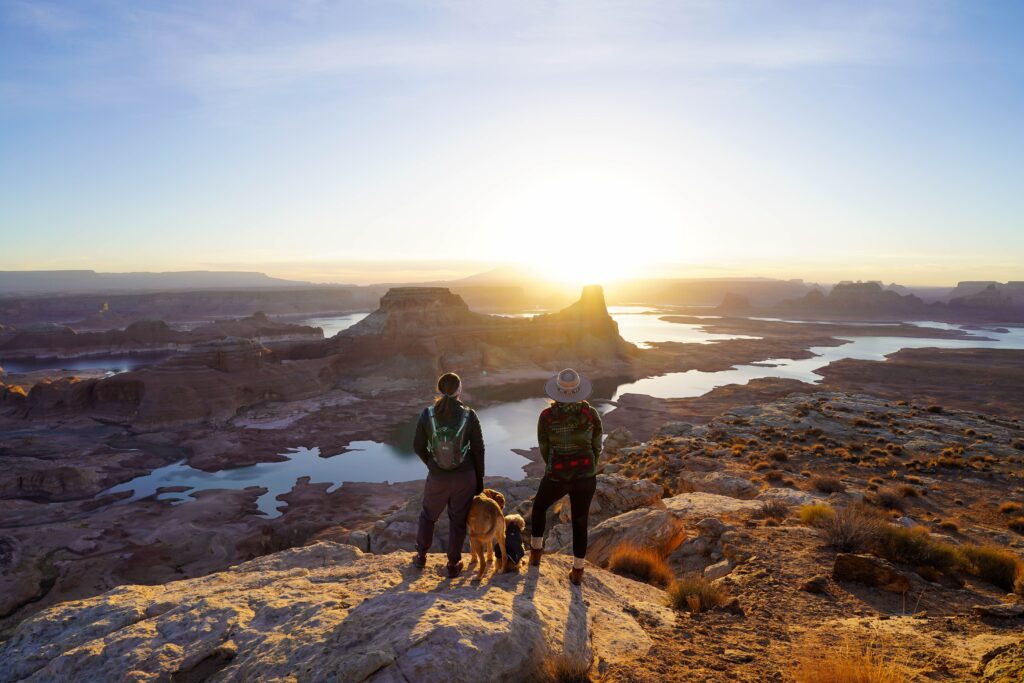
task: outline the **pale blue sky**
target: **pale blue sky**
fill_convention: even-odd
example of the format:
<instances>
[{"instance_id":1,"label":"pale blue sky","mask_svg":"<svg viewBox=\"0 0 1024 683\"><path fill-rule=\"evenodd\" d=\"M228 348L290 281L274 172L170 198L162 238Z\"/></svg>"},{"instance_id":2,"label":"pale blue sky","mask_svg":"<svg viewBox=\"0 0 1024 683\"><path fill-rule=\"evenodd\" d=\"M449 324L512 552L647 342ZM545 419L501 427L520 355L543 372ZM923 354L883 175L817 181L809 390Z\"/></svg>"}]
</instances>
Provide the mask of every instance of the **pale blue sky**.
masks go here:
<instances>
[{"instance_id":1,"label":"pale blue sky","mask_svg":"<svg viewBox=\"0 0 1024 683\"><path fill-rule=\"evenodd\" d=\"M238 2L40 2L0 0L0 268L92 268L100 270L257 269L279 276L344 281L431 277L470 272L495 262L590 263L587 278L631 272L885 279L920 284L979 278L1024 280L1024 2L516 2Z\"/></svg>"}]
</instances>

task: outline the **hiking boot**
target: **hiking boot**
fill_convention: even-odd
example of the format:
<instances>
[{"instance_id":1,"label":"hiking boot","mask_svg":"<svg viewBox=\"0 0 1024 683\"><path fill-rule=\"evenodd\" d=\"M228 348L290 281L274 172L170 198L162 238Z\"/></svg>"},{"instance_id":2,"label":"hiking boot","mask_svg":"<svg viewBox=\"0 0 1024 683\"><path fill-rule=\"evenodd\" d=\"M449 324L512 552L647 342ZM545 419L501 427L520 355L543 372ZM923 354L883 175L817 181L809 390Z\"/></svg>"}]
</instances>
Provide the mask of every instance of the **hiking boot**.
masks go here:
<instances>
[{"instance_id":1,"label":"hiking boot","mask_svg":"<svg viewBox=\"0 0 1024 683\"><path fill-rule=\"evenodd\" d=\"M574 585L579 586L582 582L584 572L584 568L572 568L569 576L570 582Z\"/></svg>"},{"instance_id":2,"label":"hiking boot","mask_svg":"<svg viewBox=\"0 0 1024 683\"><path fill-rule=\"evenodd\" d=\"M427 557L425 553L416 553L413 558L412 563L414 568L421 569L425 568L427 561Z\"/></svg>"},{"instance_id":3,"label":"hiking boot","mask_svg":"<svg viewBox=\"0 0 1024 683\"><path fill-rule=\"evenodd\" d=\"M531 548L530 551L529 566L539 566L540 564L543 553L543 549L537 549Z\"/></svg>"},{"instance_id":4,"label":"hiking boot","mask_svg":"<svg viewBox=\"0 0 1024 683\"><path fill-rule=\"evenodd\" d=\"M463 569L463 561L459 561L455 564L447 564L447 574L448 578L454 578L458 577L461 573Z\"/></svg>"}]
</instances>

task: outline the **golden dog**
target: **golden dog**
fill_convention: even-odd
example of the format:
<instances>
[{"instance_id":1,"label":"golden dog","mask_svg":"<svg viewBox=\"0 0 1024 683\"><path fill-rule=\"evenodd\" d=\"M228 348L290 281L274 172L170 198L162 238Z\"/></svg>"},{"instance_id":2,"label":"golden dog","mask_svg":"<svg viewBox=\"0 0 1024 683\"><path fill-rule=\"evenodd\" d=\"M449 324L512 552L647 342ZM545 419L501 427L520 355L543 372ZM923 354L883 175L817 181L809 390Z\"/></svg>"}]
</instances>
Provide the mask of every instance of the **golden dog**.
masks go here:
<instances>
[{"instance_id":1,"label":"golden dog","mask_svg":"<svg viewBox=\"0 0 1024 683\"><path fill-rule=\"evenodd\" d=\"M479 561L478 577L482 578L486 567L494 557L493 544L497 541L502 557L502 565L500 571L506 571L508 561L505 544L505 519L503 512L505 501L503 494L487 487L483 492L473 498L468 515L467 524L472 558L471 563Z\"/></svg>"}]
</instances>

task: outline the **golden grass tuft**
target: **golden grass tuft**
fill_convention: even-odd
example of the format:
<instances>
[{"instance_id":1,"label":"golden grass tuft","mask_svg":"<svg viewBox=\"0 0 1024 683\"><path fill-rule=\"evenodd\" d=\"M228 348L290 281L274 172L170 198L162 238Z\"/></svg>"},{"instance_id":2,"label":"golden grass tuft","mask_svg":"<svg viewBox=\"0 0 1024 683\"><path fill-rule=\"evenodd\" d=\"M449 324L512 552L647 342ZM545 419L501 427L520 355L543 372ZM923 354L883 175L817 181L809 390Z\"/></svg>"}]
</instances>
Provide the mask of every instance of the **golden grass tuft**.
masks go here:
<instances>
[{"instance_id":1,"label":"golden grass tuft","mask_svg":"<svg viewBox=\"0 0 1024 683\"><path fill-rule=\"evenodd\" d=\"M1019 534L1024 534L1024 516L1020 516L1013 519L1009 521L1008 526L1009 529Z\"/></svg>"},{"instance_id":2,"label":"golden grass tuft","mask_svg":"<svg viewBox=\"0 0 1024 683\"><path fill-rule=\"evenodd\" d=\"M970 575L980 578L998 587L1008 591L1015 589L1015 584L1024 572L1024 565L1017 556L1007 550L992 546L964 546L959 549L959 555L961 568Z\"/></svg>"},{"instance_id":3,"label":"golden grass tuft","mask_svg":"<svg viewBox=\"0 0 1024 683\"><path fill-rule=\"evenodd\" d=\"M799 510L799 518L803 524L811 526L821 526L825 523L834 520L836 513L835 509L829 505L821 503L804 504Z\"/></svg>"},{"instance_id":4,"label":"golden grass tuft","mask_svg":"<svg viewBox=\"0 0 1024 683\"><path fill-rule=\"evenodd\" d=\"M876 641L860 642L849 637L834 645L828 645L815 635L805 639L794 651L796 662L792 674L796 683L906 683L914 679L921 671L911 667L899 650L884 647Z\"/></svg>"},{"instance_id":5,"label":"golden grass tuft","mask_svg":"<svg viewBox=\"0 0 1024 683\"><path fill-rule=\"evenodd\" d=\"M669 585L673 578L671 570L660 553L650 548L643 548L627 544L621 544L612 550L608 562L608 569L617 574L660 587L665 587Z\"/></svg>"},{"instance_id":6,"label":"golden grass tuft","mask_svg":"<svg viewBox=\"0 0 1024 683\"><path fill-rule=\"evenodd\" d=\"M589 683L593 680L590 675L591 662L581 654L575 653L546 653L541 659L533 676L526 678L531 683Z\"/></svg>"},{"instance_id":7,"label":"golden grass tuft","mask_svg":"<svg viewBox=\"0 0 1024 683\"><path fill-rule=\"evenodd\" d=\"M722 589L700 575L687 575L670 585L667 591L670 605L677 610L693 612L703 612L725 604L729 597Z\"/></svg>"},{"instance_id":8,"label":"golden grass tuft","mask_svg":"<svg viewBox=\"0 0 1024 683\"><path fill-rule=\"evenodd\" d=\"M817 490L824 493L837 493L845 491L846 487L838 477L819 475L812 478L810 482L811 486Z\"/></svg>"},{"instance_id":9,"label":"golden grass tuft","mask_svg":"<svg viewBox=\"0 0 1024 683\"><path fill-rule=\"evenodd\" d=\"M956 567L959 563L959 555L956 547L932 538L925 527L908 528L889 525L882 525L879 530L875 548L878 555L892 561L917 566L928 566L945 571Z\"/></svg>"},{"instance_id":10,"label":"golden grass tuft","mask_svg":"<svg viewBox=\"0 0 1024 683\"><path fill-rule=\"evenodd\" d=\"M1024 512L1024 505L1018 502L1008 501L1003 503L999 506L998 511L1003 514L1018 514Z\"/></svg>"}]
</instances>

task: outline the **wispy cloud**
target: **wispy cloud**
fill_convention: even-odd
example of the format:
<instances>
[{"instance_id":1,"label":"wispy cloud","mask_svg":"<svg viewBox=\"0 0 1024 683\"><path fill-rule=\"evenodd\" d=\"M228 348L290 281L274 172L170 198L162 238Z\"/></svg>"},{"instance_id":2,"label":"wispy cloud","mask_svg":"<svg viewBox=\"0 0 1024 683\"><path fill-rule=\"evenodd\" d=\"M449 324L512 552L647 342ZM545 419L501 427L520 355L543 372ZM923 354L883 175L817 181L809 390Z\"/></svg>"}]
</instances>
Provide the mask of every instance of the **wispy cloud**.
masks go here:
<instances>
[{"instance_id":1,"label":"wispy cloud","mask_svg":"<svg viewBox=\"0 0 1024 683\"><path fill-rule=\"evenodd\" d=\"M133 86L142 80L208 101L248 92L254 96L312 83L325 86L362 78L467 79L489 82L510 78L544 81L583 74L612 80L638 73L653 77L717 70L763 72L816 67L876 64L905 58L921 45L921 34L934 32L941 4L863 2L847 4L736 2L616 2L525 0L519 3L453 2L324 3L320 2L215 4L179 2L149 6L90 3L71 9L63 5L22 0L10 5L9 20L47 35L76 32L79 39L54 68L51 82L33 86L67 89L66 69L80 89L85 81L118 81L110 72L126 74L123 82Z\"/></svg>"}]
</instances>

